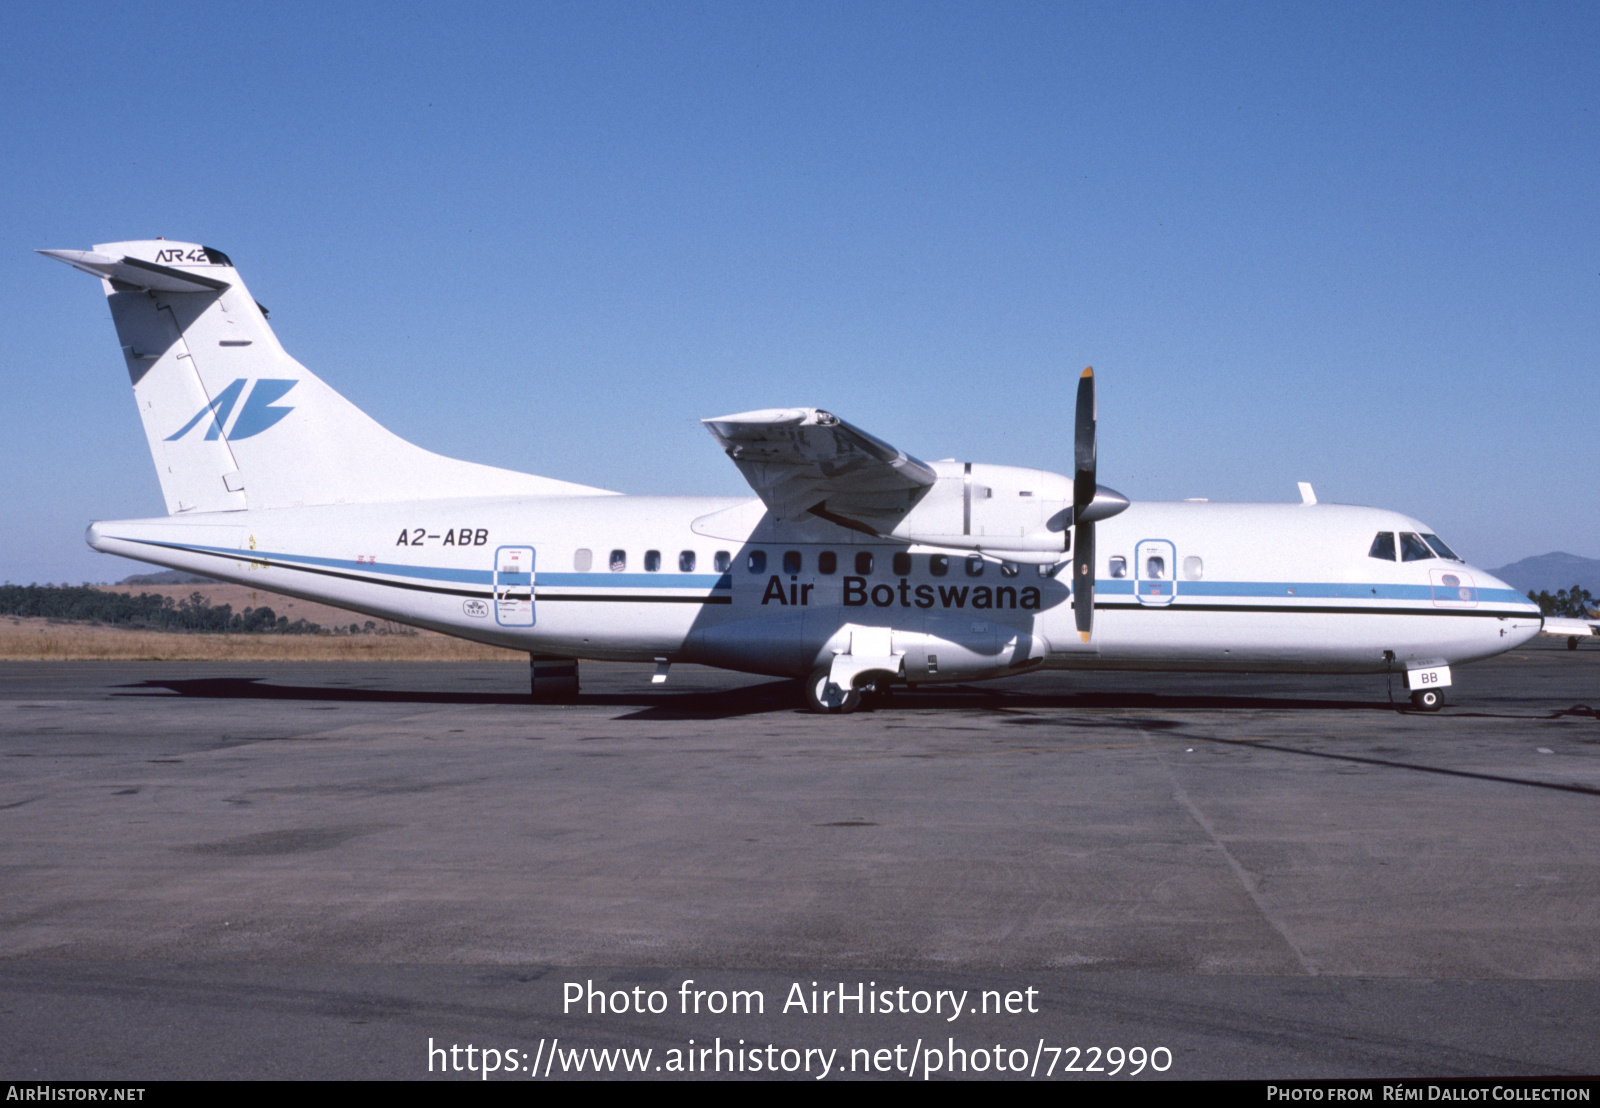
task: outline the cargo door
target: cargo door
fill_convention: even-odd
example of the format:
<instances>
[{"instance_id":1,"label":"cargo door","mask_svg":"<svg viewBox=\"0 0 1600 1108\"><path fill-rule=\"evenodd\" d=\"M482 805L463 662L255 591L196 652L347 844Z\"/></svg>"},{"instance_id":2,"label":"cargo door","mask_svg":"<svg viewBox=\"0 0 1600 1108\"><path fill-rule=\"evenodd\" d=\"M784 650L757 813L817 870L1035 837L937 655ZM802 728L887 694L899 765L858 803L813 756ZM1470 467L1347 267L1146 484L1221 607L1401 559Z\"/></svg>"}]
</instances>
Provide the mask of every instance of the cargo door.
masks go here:
<instances>
[{"instance_id":1,"label":"cargo door","mask_svg":"<svg viewBox=\"0 0 1600 1108\"><path fill-rule=\"evenodd\" d=\"M529 627L535 625L534 595L535 573L535 550L529 546L503 546L496 549L493 579L493 596L496 621L500 626Z\"/></svg>"}]
</instances>

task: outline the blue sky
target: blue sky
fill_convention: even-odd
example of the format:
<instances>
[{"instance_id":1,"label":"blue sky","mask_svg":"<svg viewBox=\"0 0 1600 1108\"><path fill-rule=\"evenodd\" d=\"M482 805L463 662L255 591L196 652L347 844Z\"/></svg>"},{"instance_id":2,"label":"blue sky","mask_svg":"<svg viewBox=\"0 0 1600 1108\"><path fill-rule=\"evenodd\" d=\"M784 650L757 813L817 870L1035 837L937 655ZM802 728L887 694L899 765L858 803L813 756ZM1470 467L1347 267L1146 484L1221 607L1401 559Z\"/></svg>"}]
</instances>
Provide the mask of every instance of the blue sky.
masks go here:
<instances>
[{"instance_id":1,"label":"blue sky","mask_svg":"<svg viewBox=\"0 0 1600 1108\"><path fill-rule=\"evenodd\" d=\"M93 281L30 252L160 235L229 253L291 353L397 433L439 452L628 492L742 494L746 486L697 421L750 408L821 405L918 456L1068 469L1074 379L1090 363L1100 382L1100 479L1135 499L1294 500L1303 479L1325 500L1391 507L1421 518L1480 566L1558 549L1600 558L1595 391L1600 332L1600 8L1579 4L777 4L16 5L0 18L1 285L13 338L0 353L10 412L0 444L0 580L114 580L141 568L83 546L87 521L164 513L104 300Z\"/></svg>"}]
</instances>

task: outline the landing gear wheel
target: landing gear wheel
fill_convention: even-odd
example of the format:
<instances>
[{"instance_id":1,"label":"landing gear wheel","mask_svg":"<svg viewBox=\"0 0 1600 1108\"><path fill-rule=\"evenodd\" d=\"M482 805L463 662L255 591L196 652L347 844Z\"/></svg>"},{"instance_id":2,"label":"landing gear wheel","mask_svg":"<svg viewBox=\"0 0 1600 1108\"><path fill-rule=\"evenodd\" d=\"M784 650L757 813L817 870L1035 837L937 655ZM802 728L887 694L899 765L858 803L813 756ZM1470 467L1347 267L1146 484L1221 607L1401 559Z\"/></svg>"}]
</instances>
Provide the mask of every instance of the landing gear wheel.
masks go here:
<instances>
[{"instance_id":1,"label":"landing gear wheel","mask_svg":"<svg viewBox=\"0 0 1600 1108\"><path fill-rule=\"evenodd\" d=\"M843 714L853 712L861 705L861 693L854 688L844 689L830 681L830 666L824 666L817 669L808 679L805 686L807 703L812 711L825 714Z\"/></svg>"},{"instance_id":2,"label":"landing gear wheel","mask_svg":"<svg viewBox=\"0 0 1600 1108\"><path fill-rule=\"evenodd\" d=\"M1411 693L1411 700L1414 708L1420 711L1432 712L1437 711L1443 706L1444 700L1442 691L1437 689L1419 689Z\"/></svg>"}]
</instances>

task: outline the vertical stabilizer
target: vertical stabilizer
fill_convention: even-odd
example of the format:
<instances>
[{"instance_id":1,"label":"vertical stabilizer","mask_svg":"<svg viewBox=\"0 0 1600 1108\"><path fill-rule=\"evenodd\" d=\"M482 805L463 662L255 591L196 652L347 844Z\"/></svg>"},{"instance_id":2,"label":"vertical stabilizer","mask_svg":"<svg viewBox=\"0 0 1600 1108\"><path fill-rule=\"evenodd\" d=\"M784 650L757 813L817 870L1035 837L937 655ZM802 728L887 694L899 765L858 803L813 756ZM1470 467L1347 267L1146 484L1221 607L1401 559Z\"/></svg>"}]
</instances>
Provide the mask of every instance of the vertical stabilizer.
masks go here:
<instances>
[{"instance_id":1,"label":"vertical stabilizer","mask_svg":"<svg viewBox=\"0 0 1600 1108\"><path fill-rule=\"evenodd\" d=\"M447 458L416 447L386 430L287 354L225 254L200 245L157 240L98 245L91 251L40 251L102 280L170 514L338 503L358 503L491 495L594 495L602 490Z\"/></svg>"}]
</instances>

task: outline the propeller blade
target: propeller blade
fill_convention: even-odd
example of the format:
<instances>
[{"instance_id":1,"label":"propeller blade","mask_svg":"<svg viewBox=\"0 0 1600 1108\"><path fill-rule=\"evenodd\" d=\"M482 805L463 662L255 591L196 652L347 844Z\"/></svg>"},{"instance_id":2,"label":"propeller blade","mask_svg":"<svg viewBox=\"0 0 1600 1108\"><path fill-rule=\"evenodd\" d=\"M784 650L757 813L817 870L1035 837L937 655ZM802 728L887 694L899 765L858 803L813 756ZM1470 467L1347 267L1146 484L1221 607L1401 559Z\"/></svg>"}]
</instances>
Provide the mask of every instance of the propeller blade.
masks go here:
<instances>
[{"instance_id":1,"label":"propeller blade","mask_svg":"<svg viewBox=\"0 0 1600 1108\"><path fill-rule=\"evenodd\" d=\"M1097 461L1095 385L1092 366L1081 373L1077 392L1075 422L1074 519L1074 544L1072 582L1074 615L1077 629L1083 642L1088 643L1092 634L1094 585L1094 523L1084 516L1096 497L1096 465Z\"/></svg>"},{"instance_id":2,"label":"propeller blade","mask_svg":"<svg viewBox=\"0 0 1600 1108\"><path fill-rule=\"evenodd\" d=\"M1074 507L1076 520L1094 499L1096 487L1096 409L1094 376L1091 366L1082 372L1077 391L1075 429Z\"/></svg>"},{"instance_id":3,"label":"propeller blade","mask_svg":"<svg viewBox=\"0 0 1600 1108\"><path fill-rule=\"evenodd\" d=\"M1094 594L1094 525L1091 521L1075 524L1072 588L1073 609L1077 629L1083 642L1088 643L1092 634Z\"/></svg>"}]
</instances>

